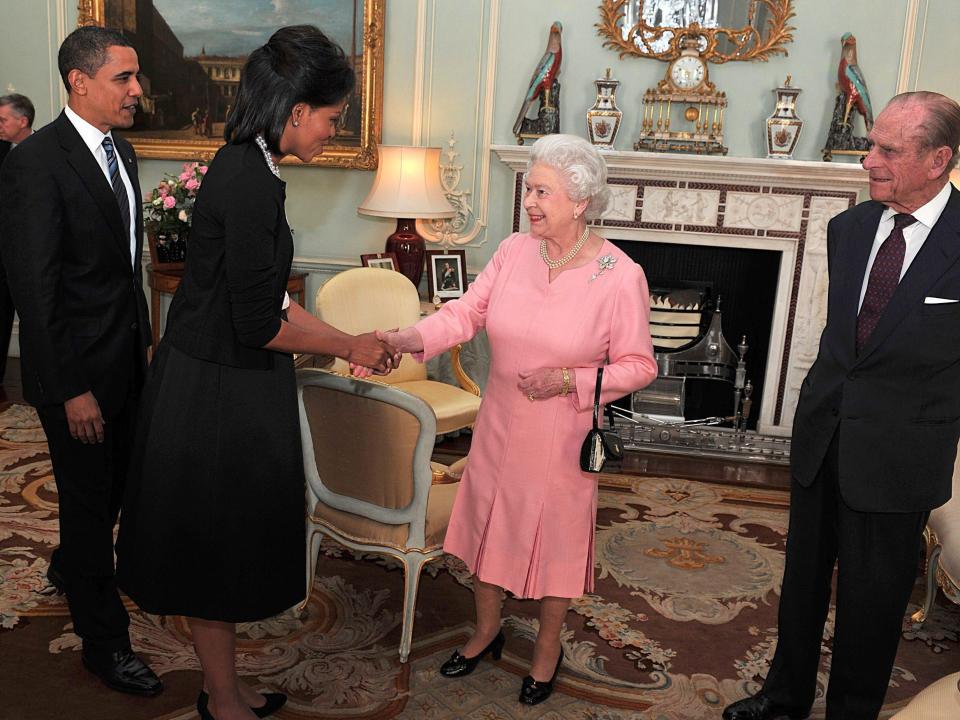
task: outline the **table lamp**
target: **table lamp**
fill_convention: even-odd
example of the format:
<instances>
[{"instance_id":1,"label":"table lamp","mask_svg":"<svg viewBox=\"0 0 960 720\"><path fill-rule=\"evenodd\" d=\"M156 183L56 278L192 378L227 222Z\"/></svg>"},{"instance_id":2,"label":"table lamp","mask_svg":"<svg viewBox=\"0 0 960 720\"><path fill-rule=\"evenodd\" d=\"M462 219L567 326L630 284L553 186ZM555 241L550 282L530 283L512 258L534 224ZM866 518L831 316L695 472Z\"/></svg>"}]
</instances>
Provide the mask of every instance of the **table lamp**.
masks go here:
<instances>
[{"instance_id":1,"label":"table lamp","mask_svg":"<svg viewBox=\"0 0 960 720\"><path fill-rule=\"evenodd\" d=\"M446 197L440 182L440 148L396 146L378 146L379 162L376 177L368 195L358 208L359 213L373 216L397 218L396 231L387 238L385 250L396 254L400 271L418 287L424 265L425 241L416 229L416 219L433 219L451 217L456 214Z\"/></svg>"}]
</instances>

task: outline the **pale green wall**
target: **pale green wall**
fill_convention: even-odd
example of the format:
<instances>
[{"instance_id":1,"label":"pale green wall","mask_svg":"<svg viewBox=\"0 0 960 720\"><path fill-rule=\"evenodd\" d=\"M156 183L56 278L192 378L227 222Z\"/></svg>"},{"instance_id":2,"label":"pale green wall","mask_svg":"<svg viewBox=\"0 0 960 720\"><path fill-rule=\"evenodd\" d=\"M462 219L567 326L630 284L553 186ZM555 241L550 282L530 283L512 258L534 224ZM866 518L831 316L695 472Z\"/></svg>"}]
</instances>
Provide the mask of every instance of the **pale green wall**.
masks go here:
<instances>
[{"instance_id":1,"label":"pale green wall","mask_svg":"<svg viewBox=\"0 0 960 720\"><path fill-rule=\"evenodd\" d=\"M599 19L596 0L387 0L383 142L444 145L452 131L457 136L458 163L464 165L461 188L472 192L471 200L487 224L467 246L470 271L479 270L511 227L512 174L495 159L489 162L489 199L481 203L482 165L488 151L483 142L485 103L489 67L488 40L494 32L496 61L492 97L492 143L513 143L511 130L527 81L545 46L549 25L554 19L563 22L562 130L585 135L584 112L594 101L594 79L608 66L622 83L617 102L626 115L616 147L629 150L636 137L641 93L664 76L665 62L619 57L602 46L594 25ZM960 87L952 41L960 27L960 3L950 0L795 0L794 42L787 46L789 56L776 56L766 63L731 63L711 66L711 78L727 93L731 104L725 120L730 156L763 156L762 123L772 110L773 90L789 72L802 90L797 110L806 123L796 155L797 159L818 160L833 103L840 34L851 30L858 38L860 61L876 108L883 105L896 91L907 12L917 12L917 27L908 88L924 87L960 97ZM374 178L370 172L314 168L286 168L282 171L288 183L288 215L297 232L297 254L300 266L314 272L311 292L326 274L358 263L360 253L379 251L393 221L359 216L355 211ZM75 0L0 0L0 91L11 84L36 100L40 123L48 121L59 111L60 96L53 59L63 32L75 25ZM140 169L141 183L147 188L178 163L143 160ZM418 18L423 18L423 66L417 66ZM491 17L499 12L497 24L490 28Z\"/></svg>"}]
</instances>

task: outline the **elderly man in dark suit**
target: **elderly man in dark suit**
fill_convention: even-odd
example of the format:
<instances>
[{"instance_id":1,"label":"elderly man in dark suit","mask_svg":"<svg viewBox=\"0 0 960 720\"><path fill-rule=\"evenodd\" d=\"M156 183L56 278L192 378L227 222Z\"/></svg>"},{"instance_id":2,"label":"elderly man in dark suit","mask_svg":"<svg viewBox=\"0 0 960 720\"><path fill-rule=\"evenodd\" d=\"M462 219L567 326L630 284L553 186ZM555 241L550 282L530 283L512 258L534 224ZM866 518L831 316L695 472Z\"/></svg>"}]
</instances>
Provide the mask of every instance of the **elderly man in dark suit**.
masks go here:
<instances>
[{"instance_id":1,"label":"elderly man in dark suit","mask_svg":"<svg viewBox=\"0 0 960 720\"><path fill-rule=\"evenodd\" d=\"M779 642L761 693L728 706L723 715L726 720L767 720L780 717L805 718L814 700L822 634L829 604L834 563L838 567L836 620L826 714L827 719L874 720L881 709L896 654L904 612L916 578L920 541L929 511L950 499L952 471L960 435L960 193L947 182L960 144L960 105L938 93L918 92L895 96L879 116L869 136L872 146L863 164L870 173L870 200L835 217L828 227L828 318L817 357L802 386L793 428L790 524L779 614Z\"/></svg>"},{"instance_id":2,"label":"elderly man in dark suit","mask_svg":"<svg viewBox=\"0 0 960 720\"><path fill-rule=\"evenodd\" d=\"M113 528L118 514L150 335L141 277L142 215L136 160L131 146L111 130L132 126L141 93L136 52L121 34L98 27L83 27L70 34L59 49L58 65L69 94L67 107L57 119L27 139L9 154L0 172L0 247L19 316L24 397L36 407L47 438L59 496L60 543L47 574L53 584L66 593L76 632L83 640L83 664L112 689L146 695L157 694L163 687L154 673L131 651L127 615L114 581Z\"/></svg>"},{"instance_id":3,"label":"elderly man in dark suit","mask_svg":"<svg viewBox=\"0 0 960 720\"><path fill-rule=\"evenodd\" d=\"M0 168L11 149L31 135L35 112L32 102L24 95L14 93L0 97ZM0 385L4 380L14 315L14 306L10 294L2 264L0 262Z\"/></svg>"}]
</instances>

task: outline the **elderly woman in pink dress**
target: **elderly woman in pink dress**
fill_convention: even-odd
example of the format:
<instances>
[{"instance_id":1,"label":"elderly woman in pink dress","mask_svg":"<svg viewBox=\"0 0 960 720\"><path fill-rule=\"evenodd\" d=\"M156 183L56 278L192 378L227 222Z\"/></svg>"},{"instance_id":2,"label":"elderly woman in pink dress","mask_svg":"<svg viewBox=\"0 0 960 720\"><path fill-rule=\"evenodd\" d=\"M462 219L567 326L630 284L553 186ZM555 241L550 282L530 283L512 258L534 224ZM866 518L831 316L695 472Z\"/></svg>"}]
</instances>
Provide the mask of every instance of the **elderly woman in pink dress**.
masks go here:
<instances>
[{"instance_id":1,"label":"elderly woman in pink dress","mask_svg":"<svg viewBox=\"0 0 960 720\"><path fill-rule=\"evenodd\" d=\"M488 384L475 426L468 462L453 509L443 549L463 560L472 573L477 617L474 636L440 668L446 677L467 676L488 653L498 660L505 641L500 627L502 588L519 598L540 599L539 630L529 675L523 680L519 701L532 705L547 699L563 658L560 634L571 600L594 589L594 537L597 503L597 479L579 470L579 449L591 423L598 366L605 366L601 399L604 403L646 386L658 374L648 327L649 307L648 286L642 269L614 245L589 230L586 222L601 215L608 202L605 161L587 141L567 134L542 137L532 146L523 202L530 224L530 233L515 233L505 240L465 295L411 327L380 336L398 350L426 360L486 329L492 353Z\"/></svg>"}]
</instances>

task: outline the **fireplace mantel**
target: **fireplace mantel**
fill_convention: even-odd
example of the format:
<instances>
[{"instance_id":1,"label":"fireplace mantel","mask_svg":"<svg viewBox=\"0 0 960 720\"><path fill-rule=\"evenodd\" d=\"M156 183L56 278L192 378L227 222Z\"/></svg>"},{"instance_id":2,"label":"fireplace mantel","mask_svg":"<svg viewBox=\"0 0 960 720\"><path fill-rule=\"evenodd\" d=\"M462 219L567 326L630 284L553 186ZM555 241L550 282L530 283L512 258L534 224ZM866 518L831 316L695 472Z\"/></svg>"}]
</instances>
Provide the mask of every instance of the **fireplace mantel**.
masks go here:
<instances>
[{"instance_id":1,"label":"fireplace mantel","mask_svg":"<svg viewBox=\"0 0 960 720\"><path fill-rule=\"evenodd\" d=\"M609 209L593 226L600 235L621 240L773 250L782 253L764 384L766 389L759 412L759 428L762 432L789 435L799 388L816 355L819 337L826 318L827 267L826 262L826 229L830 218L854 205L867 186L867 173L857 164L601 150L608 164L608 183L612 195ZM513 230L527 230L527 219L522 210L523 178L531 148L511 145L495 145L490 148L514 173Z\"/></svg>"}]
</instances>

